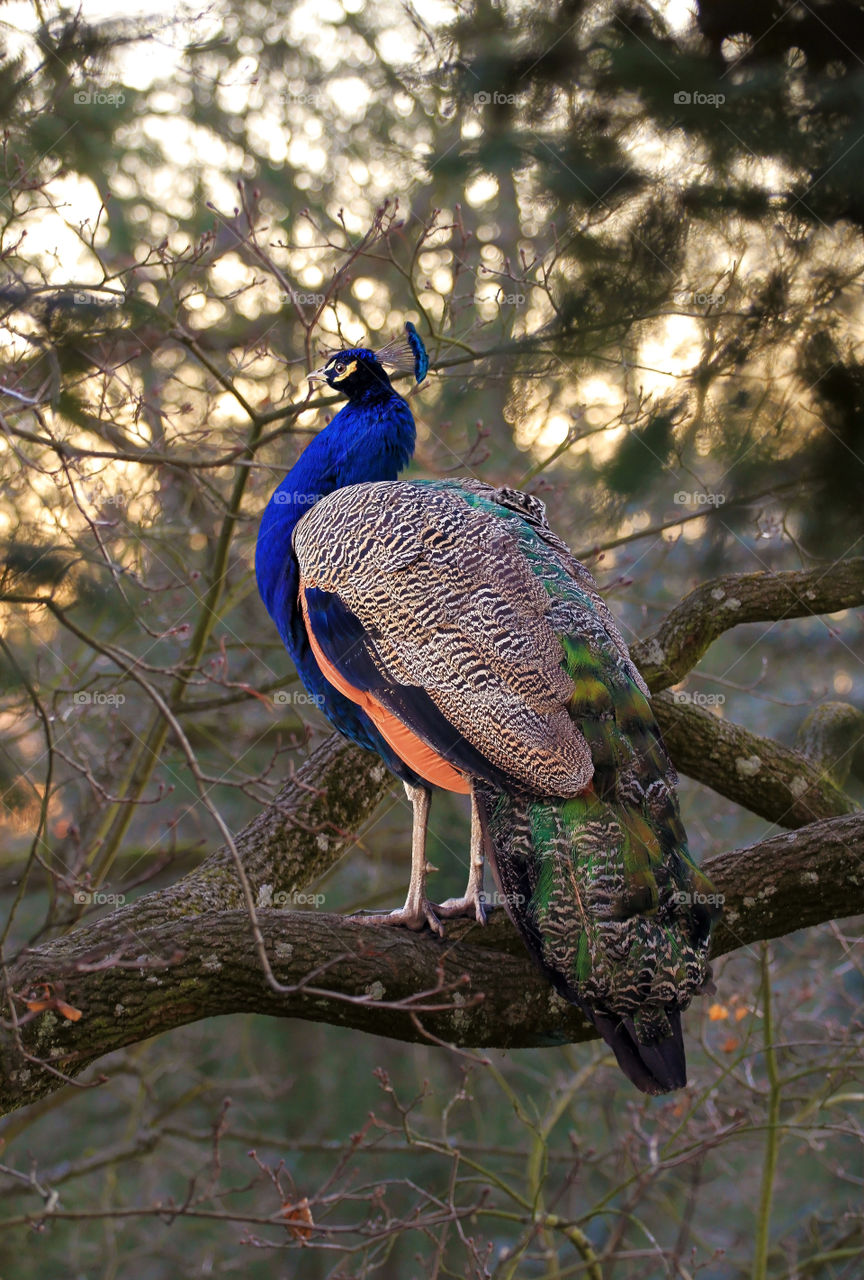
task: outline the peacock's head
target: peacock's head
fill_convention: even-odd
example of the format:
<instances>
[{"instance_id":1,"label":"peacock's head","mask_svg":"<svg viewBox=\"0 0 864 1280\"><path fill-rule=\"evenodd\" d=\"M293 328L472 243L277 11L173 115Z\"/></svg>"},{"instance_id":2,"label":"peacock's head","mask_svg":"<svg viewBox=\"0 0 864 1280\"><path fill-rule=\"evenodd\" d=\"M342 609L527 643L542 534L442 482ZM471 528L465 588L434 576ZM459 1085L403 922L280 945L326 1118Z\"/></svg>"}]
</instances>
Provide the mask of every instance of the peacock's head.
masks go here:
<instances>
[{"instance_id":1,"label":"peacock's head","mask_svg":"<svg viewBox=\"0 0 864 1280\"><path fill-rule=\"evenodd\" d=\"M322 382L354 401L364 400L377 393L390 391L390 378L373 351L363 348L353 348L341 351L331 356L324 366L308 375L309 382Z\"/></svg>"},{"instance_id":2,"label":"peacock's head","mask_svg":"<svg viewBox=\"0 0 864 1280\"><path fill-rule=\"evenodd\" d=\"M332 355L323 366L308 375L309 382L322 382L345 395L349 400L359 402L372 399L391 390L390 377L383 366L387 365L395 370L413 372L416 382L420 383L426 376L429 361L425 348L413 324L406 322L406 339L395 341L376 351L362 347L346 349Z\"/></svg>"}]
</instances>

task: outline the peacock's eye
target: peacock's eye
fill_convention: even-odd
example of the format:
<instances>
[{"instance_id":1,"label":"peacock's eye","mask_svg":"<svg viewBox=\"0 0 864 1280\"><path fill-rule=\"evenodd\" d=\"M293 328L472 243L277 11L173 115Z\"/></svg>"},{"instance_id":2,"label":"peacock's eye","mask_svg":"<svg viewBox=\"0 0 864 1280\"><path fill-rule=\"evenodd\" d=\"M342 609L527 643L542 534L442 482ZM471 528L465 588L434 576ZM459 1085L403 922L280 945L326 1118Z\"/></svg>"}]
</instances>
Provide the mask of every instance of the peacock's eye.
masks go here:
<instances>
[{"instance_id":1,"label":"peacock's eye","mask_svg":"<svg viewBox=\"0 0 864 1280\"><path fill-rule=\"evenodd\" d=\"M345 372L346 366L343 362L340 361L335 364L334 368L337 373L341 374Z\"/></svg>"}]
</instances>

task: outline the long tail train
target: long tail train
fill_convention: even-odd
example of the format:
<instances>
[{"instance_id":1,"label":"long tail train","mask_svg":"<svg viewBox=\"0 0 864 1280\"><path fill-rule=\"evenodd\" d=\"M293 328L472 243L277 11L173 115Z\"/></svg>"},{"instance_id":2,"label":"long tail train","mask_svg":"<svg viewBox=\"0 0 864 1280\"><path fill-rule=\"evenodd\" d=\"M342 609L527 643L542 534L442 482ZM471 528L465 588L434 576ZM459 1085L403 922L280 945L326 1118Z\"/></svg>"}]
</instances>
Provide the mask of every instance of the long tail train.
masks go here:
<instances>
[{"instance_id":1,"label":"long tail train","mask_svg":"<svg viewBox=\"0 0 864 1280\"><path fill-rule=\"evenodd\" d=\"M593 789L575 799L544 799L525 794L503 792L483 782L474 786L490 864L503 902L532 955L561 995L585 1013L614 1053L622 1070L639 1090L657 1095L683 1087L688 1082L680 1016L694 995L709 986L708 935L718 912L713 886L688 857L671 779L661 778L638 795L601 798Z\"/></svg>"}]
</instances>

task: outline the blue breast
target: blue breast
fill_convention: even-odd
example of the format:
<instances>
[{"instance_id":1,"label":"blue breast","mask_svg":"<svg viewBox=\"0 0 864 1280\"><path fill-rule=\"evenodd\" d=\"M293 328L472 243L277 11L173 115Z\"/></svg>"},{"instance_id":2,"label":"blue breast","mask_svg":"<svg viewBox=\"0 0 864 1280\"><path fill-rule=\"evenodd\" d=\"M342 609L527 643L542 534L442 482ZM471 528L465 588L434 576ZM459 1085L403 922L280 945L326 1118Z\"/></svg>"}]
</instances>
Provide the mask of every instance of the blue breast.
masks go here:
<instances>
[{"instance_id":1,"label":"blue breast","mask_svg":"<svg viewBox=\"0 0 864 1280\"><path fill-rule=\"evenodd\" d=\"M293 661L302 684L331 723L348 738L363 747L377 752L397 775L415 785L420 781L395 755L363 710L333 688L321 673L310 647L298 599L299 569L292 543L294 530L318 499L340 487L377 480L395 480L411 458L415 441L414 419L406 402L394 392L386 401L369 406L346 405L311 443L271 497L262 519L256 544L255 571L260 594Z\"/></svg>"}]
</instances>

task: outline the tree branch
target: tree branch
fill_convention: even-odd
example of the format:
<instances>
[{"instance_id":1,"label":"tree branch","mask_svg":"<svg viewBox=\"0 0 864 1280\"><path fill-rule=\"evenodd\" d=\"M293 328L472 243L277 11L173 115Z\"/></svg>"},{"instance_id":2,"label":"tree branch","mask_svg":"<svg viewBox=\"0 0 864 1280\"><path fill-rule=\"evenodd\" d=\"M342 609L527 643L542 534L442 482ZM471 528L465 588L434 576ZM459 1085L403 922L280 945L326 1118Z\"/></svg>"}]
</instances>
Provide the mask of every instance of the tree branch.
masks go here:
<instances>
[{"instance_id":1,"label":"tree branch","mask_svg":"<svg viewBox=\"0 0 864 1280\"><path fill-rule=\"evenodd\" d=\"M74 1022L56 1008L35 1014L20 1029L30 1059L23 1057L8 1026L1 1032L0 1107L5 1112L56 1090L64 1082L32 1059L45 1057L55 1070L74 1075L103 1054L208 1016L249 1011L325 1022L409 1041L423 1041L429 1035L463 1047L525 1047L586 1040L595 1034L574 1008L561 1001L534 967L509 921L498 909L485 929L468 921L451 922L445 940L397 929L381 929L334 914L261 910L259 921L277 978L295 990L278 995L266 983L253 951L248 917L241 910L203 910L199 915L165 917L158 906L163 894L151 894L131 909L135 924L122 912L23 956L10 977L19 1016L26 1013L22 996L42 992L44 983L83 1016ZM824 821L711 859L704 868L725 898L725 916L714 937L713 955L864 910L864 814Z\"/></svg>"},{"instance_id":2,"label":"tree branch","mask_svg":"<svg viewBox=\"0 0 864 1280\"><path fill-rule=\"evenodd\" d=\"M221 849L177 883L25 953L5 970L7 993L0 1030L0 1106L7 1111L51 1092L104 1053L215 1013L252 1011L326 1021L404 1039L423 1039L424 1032L463 1046L524 1046L585 1039L592 1033L574 1009L560 1001L533 967L509 921L497 911L485 931L467 922L452 922L444 942L395 930L383 930L322 912L272 911L274 897L299 893L333 866L392 784L383 763L334 735L322 744L269 806L234 839L254 896L267 951L278 980L295 988L285 995L268 988L255 956L248 917L230 853ZM726 915L715 937L715 953L864 910L864 816L857 814L811 822L833 805L842 813L852 804L819 769L825 763L826 734L806 756L750 735L765 753L760 767L739 768L737 754L748 731L662 694L655 701L673 757L679 767L777 821L810 822L805 828L711 860L705 868L726 898ZM716 613L716 582L693 592L659 629L675 672L733 622L847 606L864 587L864 560L815 574L776 575L753 575L717 580L747 604L709 623L700 622L692 604ZM650 682L661 687L666 676L655 666Z\"/></svg>"},{"instance_id":3,"label":"tree branch","mask_svg":"<svg viewBox=\"0 0 864 1280\"><path fill-rule=\"evenodd\" d=\"M850 771L859 771L853 760L844 765L841 758L850 749L861 715L853 708L829 714L818 709L802 728L795 751L692 704L685 696L664 692L697 664L712 642L736 625L831 613L864 604L864 558L854 558L810 570L728 575L701 584L673 609L650 637L631 646L631 654L654 695L652 702L667 748L678 770L768 820L793 829L823 818L855 811L857 806L841 789Z\"/></svg>"},{"instance_id":4,"label":"tree branch","mask_svg":"<svg viewBox=\"0 0 864 1280\"><path fill-rule=\"evenodd\" d=\"M856 803L833 781L826 765L768 738L764 738L701 707L676 700L676 695L667 690L652 697L652 704L665 744L677 769L767 820L788 828L797 828L820 819L856 811Z\"/></svg>"},{"instance_id":5,"label":"tree branch","mask_svg":"<svg viewBox=\"0 0 864 1280\"><path fill-rule=\"evenodd\" d=\"M848 608L864 605L864 558L851 558L828 566L820 565L810 570L728 575L703 583L688 595L668 615L652 635L630 647L632 656L653 692L658 692L681 680L698 662L713 642L727 630L742 623L761 622L833 613Z\"/></svg>"},{"instance_id":6,"label":"tree branch","mask_svg":"<svg viewBox=\"0 0 864 1280\"><path fill-rule=\"evenodd\" d=\"M821 704L809 713L799 728L796 738L796 749L817 768L826 772L838 787L843 787L850 776L864 782L864 712L850 704L831 701Z\"/></svg>"}]
</instances>

